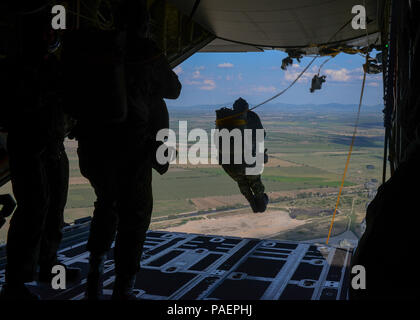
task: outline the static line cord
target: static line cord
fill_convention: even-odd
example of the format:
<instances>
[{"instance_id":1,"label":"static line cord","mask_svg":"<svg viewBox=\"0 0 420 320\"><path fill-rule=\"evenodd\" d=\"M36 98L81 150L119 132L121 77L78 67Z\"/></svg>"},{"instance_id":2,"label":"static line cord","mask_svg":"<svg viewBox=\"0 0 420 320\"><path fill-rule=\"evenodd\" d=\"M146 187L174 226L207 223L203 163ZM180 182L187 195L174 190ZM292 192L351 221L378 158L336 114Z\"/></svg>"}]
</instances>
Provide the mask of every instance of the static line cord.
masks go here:
<instances>
[{"instance_id":1,"label":"static line cord","mask_svg":"<svg viewBox=\"0 0 420 320\"><path fill-rule=\"evenodd\" d=\"M285 92L296 83L307 70L311 65L318 57L319 56L315 56L310 62L301 72L295 80L287 87L277 94L272 97L249 109L250 110L252 110L276 98L281 95Z\"/></svg>"},{"instance_id":2,"label":"static line cord","mask_svg":"<svg viewBox=\"0 0 420 320\"><path fill-rule=\"evenodd\" d=\"M334 57L329 57L331 58L326 59L320 66L318 70L318 76L322 68L327 62L333 58Z\"/></svg>"},{"instance_id":3,"label":"static line cord","mask_svg":"<svg viewBox=\"0 0 420 320\"><path fill-rule=\"evenodd\" d=\"M343 188L346 175L355 139L359 120L362 101L364 90L367 71L369 54L367 52L365 56L366 62L366 67L364 68L364 72L360 97L357 116L352 139L344 171L341 185L339 191L336 204L331 223L329 230L328 236L326 242L328 244L331 234L333 226L336 213L339 203L341 193ZM367 26L367 16L365 16L366 24L366 33L367 49L369 46L369 34ZM364 0L364 6L366 9L366 1Z\"/></svg>"},{"instance_id":4,"label":"static line cord","mask_svg":"<svg viewBox=\"0 0 420 320\"><path fill-rule=\"evenodd\" d=\"M299 79L306 71L310 66L319 56L315 56L292 83L287 87L277 94L270 98L258 104L247 110L219 119L216 120L216 125L220 124L224 121L226 120L235 118L249 111L256 109L256 108L261 106L268 102L273 100L278 97L284 93L296 83ZM352 18L351 18L344 24L331 36L327 42L327 43L333 40L337 34L347 26L352 20ZM237 41L233 41L226 39L224 40L226 40L237 43L241 43ZM224 38L218 37L222 40ZM325 60L324 63L326 62Z\"/></svg>"},{"instance_id":5,"label":"static line cord","mask_svg":"<svg viewBox=\"0 0 420 320\"><path fill-rule=\"evenodd\" d=\"M285 92L296 83L299 79L306 71L310 66L318 57L319 56L315 56L310 62L301 72L293 82L287 87L277 94L270 98L256 105L251 108L241 112L219 119L216 120L216 125L222 123L223 121L235 118L247 112L255 109L276 98L281 95Z\"/></svg>"},{"instance_id":6,"label":"static line cord","mask_svg":"<svg viewBox=\"0 0 420 320\"><path fill-rule=\"evenodd\" d=\"M309 67L319 56L315 56L311 61L305 68L291 84L286 88L271 98L249 109L250 110L252 110L276 98L281 95L289 89L290 87L294 85ZM344 24L331 36L327 42L328 43L334 39L337 34L341 31L351 22L353 18L349 20ZM327 61L330 59L327 59L321 66Z\"/></svg>"},{"instance_id":7,"label":"static line cord","mask_svg":"<svg viewBox=\"0 0 420 320\"><path fill-rule=\"evenodd\" d=\"M356 136L359 121L362 102L364 92L366 76L366 69L364 69L364 73L363 78L361 91L358 109L356 121L354 128L352 139L350 147L348 154L346 163L343 175L342 180L337 199L335 208L330 226L326 243L328 245L332 230L335 218L336 213L339 203L342 190L344 185L345 179L349 164ZM366 63L368 60L368 53L366 56Z\"/></svg>"},{"instance_id":8,"label":"static line cord","mask_svg":"<svg viewBox=\"0 0 420 320\"><path fill-rule=\"evenodd\" d=\"M285 92L297 82L310 66L318 57L319 56L315 56L310 62L301 72L293 82L287 87L277 94L270 98L256 105L251 108L241 112L233 114L234 115L227 116L221 119L217 119L216 121L216 125L221 124L223 121L235 118L247 112L255 109L276 98L281 95Z\"/></svg>"}]
</instances>

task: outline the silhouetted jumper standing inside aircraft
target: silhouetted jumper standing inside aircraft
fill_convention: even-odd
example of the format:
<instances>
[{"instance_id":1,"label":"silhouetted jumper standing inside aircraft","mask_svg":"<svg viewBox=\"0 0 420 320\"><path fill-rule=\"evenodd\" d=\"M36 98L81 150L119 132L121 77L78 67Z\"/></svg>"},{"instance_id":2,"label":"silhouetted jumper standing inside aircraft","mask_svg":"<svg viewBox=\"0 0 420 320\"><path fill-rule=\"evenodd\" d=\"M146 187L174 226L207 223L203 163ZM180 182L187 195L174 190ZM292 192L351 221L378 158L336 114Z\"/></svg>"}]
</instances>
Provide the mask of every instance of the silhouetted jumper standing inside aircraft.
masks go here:
<instances>
[{"instance_id":1,"label":"silhouetted jumper standing inside aircraft","mask_svg":"<svg viewBox=\"0 0 420 320\"><path fill-rule=\"evenodd\" d=\"M155 170L161 174L166 173L169 167L169 162L165 164L160 164L156 159L156 151L163 142L156 140L157 133L163 129L169 129L169 113L164 98L169 99L175 99L179 96L182 86L176 74L170 66L164 54L158 47L155 42L148 38L131 44L133 46L132 51L135 53L127 63L127 67L133 75L129 81L128 86L140 92L138 103L144 103L147 107L146 111L141 112L148 112L148 126L150 129L146 134L145 138L149 140L153 155L152 160L152 165Z\"/></svg>"},{"instance_id":2,"label":"silhouetted jumper standing inside aircraft","mask_svg":"<svg viewBox=\"0 0 420 320\"><path fill-rule=\"evenodd\" d=\"M161 65L157 70L164 68L163 78L167 74L175 79L177 84L168 86L175 89L168 94L160 92L166 79L158 79L162 83L155 84L150 73L144 73L147 55L153 43L147 40L149 18L145 1L120 1L113 6L114 26L111 30L97 30L95 25L85 21L82 29L67 34L65 39L66 47L64 60L67 89L65 101L70 112L79 120L73 133L79 142L78 154L81 173L91 182L97 197L87 247L90 252L90 264L87 281L86 298L93 300L100 299L102 294L102 278L104 263L111 245L115 238L114 258L116 276L112 298L118 300L134 299L133 289L140 264L144 240L150 223L153 204L152 189L152 160L155 155L154 145L150 140L154 132L150 107L155 107L152 101L147 100L152 96L175 98L179 95L181 87L176 76L171 75L172 70L159 51ZM155 76L162 76L162 72L156 72ZM147 95L148 89L155 91Z\"/></svg>"},{"instance_id":3,"label":"silhouetted jumper standing inside aircraft","mask_svg":"<svg viewBox=\"0 0 420 320\"><path fill-rule=\"evenodd\" d=\"M63 213L67 198L69 171L68 160L63 146L64 134L64 117L58 96L58 61L54 51L57 40L54 33L50 29L47 1L30 1L13 4L8 13L10 28L8 54L5 58L0 60L0 87L2 100L1 123L8 131L7 143L13 192L17 202L17 208L11 220L7 241L7 255L6 282L1 295L7 299L39 299L29 291L23 283L34 281L36 269L40 265L39 281L50 283L52 275L51 270L56 263L56 254L62 237ZM67 268L67 275L71 278L77 277L81 270ZM24 12L36 12L30 14Z\"/></svg>"}]
</instances>

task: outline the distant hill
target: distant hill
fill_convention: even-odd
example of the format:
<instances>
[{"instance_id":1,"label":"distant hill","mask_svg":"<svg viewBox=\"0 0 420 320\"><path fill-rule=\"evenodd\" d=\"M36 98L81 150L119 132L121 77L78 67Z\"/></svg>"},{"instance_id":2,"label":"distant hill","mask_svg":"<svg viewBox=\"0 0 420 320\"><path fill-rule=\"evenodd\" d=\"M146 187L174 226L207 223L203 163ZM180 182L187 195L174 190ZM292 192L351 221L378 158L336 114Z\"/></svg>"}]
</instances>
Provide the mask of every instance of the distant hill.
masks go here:
<instances>
[{"instance_id":1,"label":"distant hill","mask_svg":"<svg viewBox=\"0 0 420 320\"><path fill-rule=\"evenodd\" d=\"M309 112L312 113L353 113L357 111L358 104L340 104L336 103L322 104L292 104L276 103L274 104L266 104L256 109L260 114L282 111L280 112L293 113ZM232 103L225 103L227 104L213 105L209 105L177 106L169 105L168 107L170 112L192 112L194 113L199 112L212 113L223 106L230 107ZM382 114L383 105L362 105L362 109L364 112L368 111L374 113L378 113Z\"/></svg>"}]
</instances>

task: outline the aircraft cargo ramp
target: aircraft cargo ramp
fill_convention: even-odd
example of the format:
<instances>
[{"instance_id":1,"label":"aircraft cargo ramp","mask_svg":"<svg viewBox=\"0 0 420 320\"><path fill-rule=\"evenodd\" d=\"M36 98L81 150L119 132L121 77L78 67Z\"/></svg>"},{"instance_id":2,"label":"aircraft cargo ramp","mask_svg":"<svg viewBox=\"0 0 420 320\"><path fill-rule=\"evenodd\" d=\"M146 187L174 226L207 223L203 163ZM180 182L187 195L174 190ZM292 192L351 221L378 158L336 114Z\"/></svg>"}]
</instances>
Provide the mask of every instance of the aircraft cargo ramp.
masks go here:
<instances>
[{"instance_id":1,"label":"aircraft cargo ramp","mask_svg":"<svg viewBox=\"0 0 420 320\"><path fill-rule=\"evenodd\" d=\"M347 299L348 268L352 254L351 250L309 243L274 240L230 237L158 231L148 231L141 263L142 267L137 277L136 286L137 298L148 300L342 300ZM35 282L28 284L29 288L40 295L43 299L60 300L83 300L89 254L86 250L86 245L90 223L89 219L82 219L64 228L64 235L58 258L63 264L81 268L83 276L78 283L68 283L66 290L54 290L48 286L40 286ZM105 264L104 285L104 299L110 299L114 278L113 251L111 251ZM5 245L0 250L0 286L4 283Z\"/></svg>"}]
</instances>

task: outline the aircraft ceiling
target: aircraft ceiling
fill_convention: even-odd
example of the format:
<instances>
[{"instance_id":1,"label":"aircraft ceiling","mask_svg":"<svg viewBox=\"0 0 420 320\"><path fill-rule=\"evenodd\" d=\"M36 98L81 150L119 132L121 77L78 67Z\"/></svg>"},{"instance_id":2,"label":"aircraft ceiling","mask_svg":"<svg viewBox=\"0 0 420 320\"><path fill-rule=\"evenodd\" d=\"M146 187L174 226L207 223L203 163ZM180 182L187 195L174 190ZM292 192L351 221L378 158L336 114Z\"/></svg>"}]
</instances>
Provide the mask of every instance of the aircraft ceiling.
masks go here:
<instances>
[{"instance_id":1,"label":"aircraft ceiling","mask_svg":"<svg viewBox=\"0 0 420 320\"><path fill-rule=\"evenodd\" d=\"M369 23L367 30L370 35L369 43L380 44L380 25L382 0L295 0L291 1L271 0L200 0L193 16L193 20L215 35L219 38L207 45L202 51L212 52L257 51L267 48L277 48L281 49L294 48L307 48L314 44L321 45L329 44L352 45L366 45L366 30L354 30L349 23L333 40L327 43L330 38L348 21L355 15L350 12L354 5L365 5ZM170 0L180 11L189 16L197 0Z\"/></svg>"}]
</instances>

